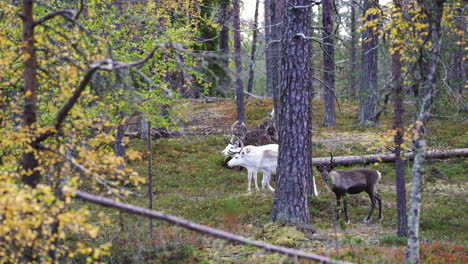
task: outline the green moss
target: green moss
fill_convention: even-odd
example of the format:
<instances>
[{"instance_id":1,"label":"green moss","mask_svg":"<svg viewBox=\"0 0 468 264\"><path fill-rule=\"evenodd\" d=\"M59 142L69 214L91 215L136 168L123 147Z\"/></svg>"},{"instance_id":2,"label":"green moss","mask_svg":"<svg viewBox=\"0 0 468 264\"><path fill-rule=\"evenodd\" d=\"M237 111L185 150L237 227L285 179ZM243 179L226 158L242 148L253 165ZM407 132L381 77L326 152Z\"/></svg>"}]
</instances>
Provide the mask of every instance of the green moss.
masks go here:
<instances>
[{"instance_id":1,"label":"green moss","mask_svg":"<svg viewBox=\"0 0 468 264\"><path fill-rule=\"evenodd\" d=\"M281 226L275 223L270 222L265 225L254 235L254 239L259 240L266 240L273 244L281 246L290 247L296 247L308 240L303 233L298 230L295 226Z\"/></svg>"}]
</instances>

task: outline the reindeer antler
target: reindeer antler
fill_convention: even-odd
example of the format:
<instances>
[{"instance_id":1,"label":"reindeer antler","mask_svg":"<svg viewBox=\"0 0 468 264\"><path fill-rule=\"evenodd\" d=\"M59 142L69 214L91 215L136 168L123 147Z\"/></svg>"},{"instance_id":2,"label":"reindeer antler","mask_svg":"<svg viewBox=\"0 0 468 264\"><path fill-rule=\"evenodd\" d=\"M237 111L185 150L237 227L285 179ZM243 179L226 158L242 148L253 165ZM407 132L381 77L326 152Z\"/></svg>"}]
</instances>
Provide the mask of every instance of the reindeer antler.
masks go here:
<instances>
[{"instance_id":1,"label":"reindeer antler","mask_svg":"<svg viewBox=\"0 0 468 264\"><path fill-rule=\"evenodd\" d=\"M234 128L238 123L240 121L235 121L231 126L230 131L231 133L230 134L231 138L229 142L229 143L233 144L234 142L234 140L236 136L234 134Z\"/></svg>"}]
</instances>

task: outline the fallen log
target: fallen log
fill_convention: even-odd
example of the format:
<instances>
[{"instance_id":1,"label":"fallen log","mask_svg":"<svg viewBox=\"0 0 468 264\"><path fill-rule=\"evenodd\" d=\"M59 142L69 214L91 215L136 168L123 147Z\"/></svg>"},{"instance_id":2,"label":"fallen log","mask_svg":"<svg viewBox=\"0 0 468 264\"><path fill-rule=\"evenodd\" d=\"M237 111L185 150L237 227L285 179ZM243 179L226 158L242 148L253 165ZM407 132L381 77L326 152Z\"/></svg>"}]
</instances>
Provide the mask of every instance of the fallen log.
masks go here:
<instances>
[{"instance_id":1,"label":"fallen log","mask_svg":"<svg viewBox=\"0 0 468 264\"><path fill-rule=\"evenodd\" d=\"M361 156L339 156L333 157L333 162L337 165L347 166L351 166L357 164L365 164L363 165L374 163L390 163L395 161L395 154L391 153L384 153L382 154L369 155ZM426 159L445 159L455 157L468 157L468 148L462 148L464 149L440 150L436 150L426 151ZM319 165L327 165L330 161L330 157L323 157L319 158L313 158L312 162L314 166ZM406 160L413 160L413 153L405 153L404 156Z\"/></svg>"}]
</instances>

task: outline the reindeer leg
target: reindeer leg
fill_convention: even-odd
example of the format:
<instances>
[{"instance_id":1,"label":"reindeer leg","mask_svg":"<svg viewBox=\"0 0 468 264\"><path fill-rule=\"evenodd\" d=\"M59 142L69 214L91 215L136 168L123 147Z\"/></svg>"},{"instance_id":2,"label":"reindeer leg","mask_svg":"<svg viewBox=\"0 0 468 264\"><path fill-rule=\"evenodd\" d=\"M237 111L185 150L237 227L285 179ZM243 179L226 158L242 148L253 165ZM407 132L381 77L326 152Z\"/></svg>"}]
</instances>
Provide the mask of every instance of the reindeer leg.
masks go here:
<instances>
[{"instance_id":1,"label":"reindeer leg","mask_svg":"<svg viewBox=\"0 0 468 264\"><path fill-rule=\"evenodd\" d=\"M336 219L338 222L339 218L341 203L341 196L340 194L336 194L337 203L336 212L337 214Z\"/></svg>"},{"instance_id":2,"label":"reindeer leg","mask_svg":"<svg viewBox=\"0 0 468 264\"><path fill-rule=\"evenodd\" d=\"M250 192L251 192L251 184L252 172L249 168L248 170L248 187L247 191Z\"/></svg>"},{"instance_id":3,"label":"reindeer leg","mask_svg":"<svg viewBox=\"0 0 468 264\"><path fill-rule=\"evenodd\" d=\"M318 193L315 181L315 177L313 176L312 175L313 187L313 193L316 198L318 195Z\"/></svg>"},{"instance_id":4,"label":"reindeer leg","mask_svg":"<svg viewBox=\"0 0 468 264\"><path fill-rule=\"evenodd\" d=\"M260 190L258 186L257 179L257 173L256 169L253 173L253 174L254 179L255 187L257 191Z\"/></svg>"},{"instance_id":5,"label":"reindeer leg","mask_svg":"<svg viewBox=\"0 0 468 264\"><path fill-rule=\"evenodd\" d=\"M371 217L375 208L376 203L375 200L376 200L373 192L371 191L366 191L368 194L370 198L371 202L371 209L367 218L364 219L364 223L369 223L371 221Z\"/></svg>"},{"instance_id":6,"label":"reindeer leg","mask_svg":"<svg viewBox=\"0 0 468 264\"><path fill-rule=\"evenodd\" d=\"M343 200L344 206L344 211L346 224L349 224L350 222L350 220L347 213L347 202L348 198L346 195Z\"/></svg>"},{"instance_id":7,"label":"reindeer leg","mask_svg":"<svg viewBox=\"0 0 468 264\"><path fill-rule=\"evenodd\" d=\"M271 175L271 171L270 170L266 170L265 172L264 170L264 176L263 180L264 182L264 186L262 187L266 186L268 187L270 191L274 192L275 190L270 184Z\"/></svg>"},{"instance_id":8,"label":"reindeer leg","mask_svg":"<svg viewBox=\"0 0 468 264\"><path fill-rule=\"evenodd\" d=\"M379 218L377 219L381 220L383 219L382 210L382 199L380 195L376 193L374 195L378 202L379 208Z\"/></svg>"}]
</instances>

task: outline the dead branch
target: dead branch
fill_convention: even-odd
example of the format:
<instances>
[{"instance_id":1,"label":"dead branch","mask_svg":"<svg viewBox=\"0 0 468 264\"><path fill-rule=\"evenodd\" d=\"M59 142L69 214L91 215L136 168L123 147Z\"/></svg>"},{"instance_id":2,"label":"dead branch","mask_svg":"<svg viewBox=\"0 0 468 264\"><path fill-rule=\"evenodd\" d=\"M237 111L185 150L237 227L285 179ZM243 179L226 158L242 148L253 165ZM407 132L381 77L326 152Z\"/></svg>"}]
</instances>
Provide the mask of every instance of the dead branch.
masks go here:
<instances>
[{"instance_id":1,"label":"dead branch","mask_svg":"<svg viewBox=\"0 0 468 264\"><path fill-rule=\"evenodd\" d=\"M234 242L257 247L268 251L281 253L290 256L317 261L323 263L347 263L345 262L337 261L330 258L294 249L286 248L262 242L250 240L238 235L227 232L203 225L197 224L184 219L169 215L164 214L160 212L147 209L116 201L106 198L76 190L73 193L76 197L82 200L102 205L103 206L110 207L133 214L144 216L168 222L196 232L222 239L230 242Z\"/></svg>"},{"instance_id":2,"label":"dead branch","mask_svg":"<svg viewBox=\"0 0 468 264\"><path fill-rule=\"evenodd\" d=\"M347 166L351 166L357 164L369 164L378 162L383 163L390 163L395 161L395 154L391 153L383 153L385 154L380 154L361 156L339 156L333 158L333 162L338 165ZM438 150L426 151L425 155L426 159L446 159L454 157L468 157L468 148L462 148L464 149L442 150ZM322 157L320 158L313 158L311 162L315 165L327 165L331 159L328 157ZM413 153L405 153L404 158L408 160L413 160Z\"/></svg>"}]
</instances>

